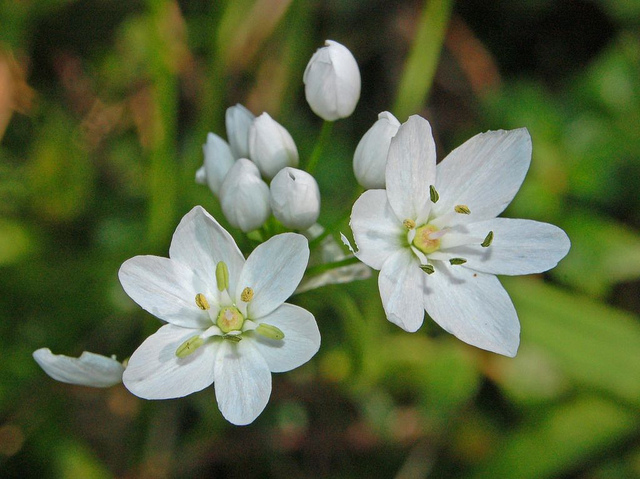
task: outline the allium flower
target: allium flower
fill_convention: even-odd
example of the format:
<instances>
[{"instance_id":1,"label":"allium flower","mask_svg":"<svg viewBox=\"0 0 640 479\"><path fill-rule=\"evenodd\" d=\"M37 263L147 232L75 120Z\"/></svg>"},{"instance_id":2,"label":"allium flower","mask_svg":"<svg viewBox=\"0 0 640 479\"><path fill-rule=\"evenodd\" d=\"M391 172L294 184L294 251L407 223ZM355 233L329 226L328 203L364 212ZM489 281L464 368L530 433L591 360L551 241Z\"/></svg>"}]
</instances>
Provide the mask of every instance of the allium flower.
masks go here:
<instances>
[{"instance_id":1,"label":"allium flower","mask_svg":"<svg viewBox=\"0 0 640 479\"><path fill-rule=\"evenodd\" d=\"M124 384L135 395L148 399L162 399L182 397L201 390L215 382L215 393L219 408L227 420L238 425L250 424L266 406L271 392L271 372L289 371L307 362L319 349L320 336L314 316L304 309L284 302L293 292L303 276L309 257L308 241L300 234L288 233L275 236L256 248L246 261L230 235L202 207L195 207L182 219L173 237L168 258L152 256L137 256L125 262L119 272L120 281L127 294L144 309L168 323L144 341L131 357L123 377Z\"/></svg>"},{"instance_id":2,"label":"allium flower","mask_svg":"<svg viewBox=\"0 0 640 479\"><path fill-rule=\"evenodd\" d=\"M370 129L365 133L357 146L354 154L353 167L355 176L359 184L367 189L380 188L385 188L385 175L387 156L388 151L391 140L398 130L400 126L399 121L389 112L384 111L378 115L378 119Z\"/></svg>"},{"instance_id":3,"label":"allium flower","mask_svg":"<svg viewBox=\"0 0 640 479\"><path fill-rule=\"evenodd\" d=\"M346 118L352 114L359 99L361 87L361 78L357 63L351 52L344 46L337 42L328 39L323 47L317 50L310 60L305 70L303 77L306 99L312 110L320 117L328 121L334 121L341 118Z\"/></svg>"},{"instance_id":4,"label":"allium flower","mask_svg":"<svg viewBox=\"0 0 640 479\"><path fill-rule=\"evenodd\" d=\"M226 131L229 144L235 158L249 158L249 130L255 117L247 108L240 104L237 104L226 109L225 120Z\"/></svg>"},{"instance_id":5,"label":"allium flower","mask_svg":"<svg viewBox=\"0 0 640 479\"><path fill-rule=\"evenodd\" d=\"M354 203L350 224L359 250L356 254L361 261L380 272L378 281L382 302L388 319L407 331L414 332L422 325L425 311L443 328L469 344L507 356L515 356L519 343L520 324L511 300L495 275L517 275L543 272L555 266L568 252L570 245L567 235L555 226L530 220L497 218L517 193L529 167L531 155L531 141L527 130L493 131L477 135L452 152L437 167L435 147L429 123L419 116L411 116L392 140L386 166L386 190L368 190Z\"/></svg>"},{"instance_id":6,"label":"allium flower","mask_svg":"<svg viewBox=\"0 0 640 479\"><path fill-rule=\"evenodd\" d=\"M286 228L304 230L312 226L318 218L320 211L320 194L318 185L314 177L305 171L289 167L285 167L272 180L270 186L270 204L274 215Z\"/></svg>"},{"instance_id":7,"label":"allium flower","mask_svg":"<svg viewBox=\"0 0 640 479\"><path fill-rule=\"evenodd\" d=\"M286 129L265 112L255 119L251 125L249 132L249 150L250 154L249 158L257 165L260 171L267 179L271 179L283 168L289 166L293 167L298 166L299 161L298 150L292 137Z\"/></svg>"},{"instance_id":8,"label":"allium flower","mask_svg":"<svg viewBox=\"0 0 640 479\"><path fill-rule=\"evenodd\" d=\"M232 226L239 228L244 232L252 231L262 226L271 214L268 185L263 181L256 165L246 158L238 159L227 174L221 187L219 196L222 209L226 218Z\"/></svg>"},{"instance_id":9,"label":"allium flower","mask_svg":"<svg viewBox=\"0 0 640 479\"><path fill-rule=\"evenodd\" d=\"M34 358L47 375L58 381L71 384L94 387L109 387L122 382L122 376L125 369L123 365L112 357L111 358L85 351L79 358L75 358L62 355L54 355L49 348L40 348L33 353Z\"/></svg>"},{"instance_id":10,"label":"allium flower","mask_svg":"<svg viewBox=\"0 0 640 479\"><path fill-rule=\"evenodd\" d=\"M207 142L203 145L204 163L202 167L196 172L196 182L202 184L207 184L212 192L217 195L228 172L234 164L235 159L227 142L214 133L209 133L207 137Z\"/></svg>"}]
</instances>

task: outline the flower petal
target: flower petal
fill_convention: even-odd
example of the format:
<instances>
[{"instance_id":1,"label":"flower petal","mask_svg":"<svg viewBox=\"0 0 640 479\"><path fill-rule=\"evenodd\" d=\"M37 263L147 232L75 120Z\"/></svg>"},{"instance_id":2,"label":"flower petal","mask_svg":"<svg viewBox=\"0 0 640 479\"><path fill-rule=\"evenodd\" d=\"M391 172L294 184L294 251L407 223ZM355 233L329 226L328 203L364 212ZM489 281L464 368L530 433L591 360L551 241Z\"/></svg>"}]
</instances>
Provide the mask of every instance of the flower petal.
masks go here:
<instances>
[{"instance_id":1,"label":"flower petal","mask_svg":"<svg viewBox=\"0 0 640 479\"><path fill-rule=\"evenodd\" d=\"M122 286L126 293L139 305L144 309L155 316L174 325L190 328L206 327L207 322L211 323L207 315L196 306L195 299L196 294L200 292L206 293L210 286L206 285L185 265L167 258L152 256L137 256L126 261L121 267L118 274Z\"/></svg>"},{"instance_id":2,"label":"flower petal","mask_svg":"<svg viewBox=\"0 0 640 479\"><path fill-rule=\"evenodd\" d=\"M245 259L230 234L207 212L201 206L197 206L184 216L174 233L169 252L170 258L186 265L192 269L204 283L208 284L210 290L216 288L215 281L215 272L217 263L223 261L227 264L229 275L230 293L233 298L235 293L234 289Z\"/></svg>"},{"instance_id":3,"label":"flower petal","mask_svg":"<svg viewBox=\"0 0 640 479\"><path fill-rule=\"evenodd\" d=\"M256 322L265 323L279 328L285 335L283 340L274 340L265 337L253 331L253 337L255 346L265 359L271 372L285 372L298 367L310 360L319 349L321 339L317 324L313 315L308 311L300 307L285 303Z\"/></svg>"},{"instance_id":4,"label":"flower petal","mask_svg":"<svg viewBox=\"0 0 640 479\"><path fill-rule=\"evenodd\" d=\"M476 135L450 153L437 167L437 175L436 188L441 198L434 207L435 217L451 212L456 205L467 205L471 211L470 215L456 215L457 222L464 223L480 221L498 216L512 200L523 182L531 160L531 137L525 128L508 131L491 131Z\"/></svg>"},{"instance_id":5,"label":"flower petal","mask_svg":"<svg viewBox=\"0 0 640 479\"><path fill-rule=\"evenodd\" d=\"M463 257L468 261L463 266L479 271L493 274L516 275L539 273L553 268L568 253L570 246L570 240L563 230L551 224L521 219L496 218L487 221L465 225L471 234L481 237L485 237L489 231L494 231L493 240L490 246L485 248L478 245L452 248L446 251L453 253L457 257Z\"/></svg>"},{"instance_id":6,"label":"flower petal","mask_svg":"<svg viewBox=\"0 0 640 479\"><path fill-rule=\"evenodd\" d=\"M222 341L214 364L215 378L215 393L219 408L223 416L230 422L236 425L245 425L253 422L264 409L270 396L271 390L271 374L265 360L255 347L253 342L245 339L237 343Z\"/></svg>"},{"instance_id":7,"label":"flower petal","mask_svg":"<svg viewBox=\"0 0 640 479\"><path fill-rule=\"evenodd\" d=\"M379 289L384 309L388 320L409 332L415 332L422 325L424 318L424 287L427 275L419 268L417 259L413 254L411 250L407 248L396 252L387 259L381 269L378 280Z\"/></svg>"},{"instance_id":8,"label":"flower petal","mask_svg":"<svg viewBox=\"0 0 640 479\"><path fill-rule=\"evenodd\" d=\"M109 387L121 382L124 366L116 360L111 358L89 352L83 352L79 358L75 358L62 355L54 355L49 348L40 348L33 353L34 358L47 375L54 379L66 383L94 387Z\"/></svg>"},{"instance_id":9,"label":"flower petal","mask_svg":"<svg viewBox=\"0 0 640 479\"><path fill-rule=\"evenodd\" d=\"M157 332L150 336L138 347L129 360L123 378L124 385L135 395L147 399L165 399L182 397L201 390L212 384L214 376L214 362L222 340L216 339L210 340L186 357L180 358L176 356L177 349L188 339L202 332L198 329L182 328L169 324L161 327Z\"/></svg>"},{"instance_id":10,"label":"flower petal","mask_svg":"<svg viewBox=\"0 0 640 479\"><path fill-rule=\"evenodd\" d=\"M436 157L435 144L429 122L421 117L415 115L410 117L408 121L401 125L396 135L391 141L388 154L385 174L387 193L390 205L400 222L410 218L420 224L427 220L431 208L430 193L430 185L435 185L436 169Z\"/></svg>"},{"instance_id":11,"label":"flower petal","mask_svg":"<svg viewBox=\"0 0 640 479\"><path fill-rule=\"evenodd\" d=\"M375 269L379 270L390 255L402 248L402 242L406 237L406 231L394 213L388 201L385 190L368 190L359 197L354 204L351 215L350 224L356 244L359 250L356 255L362 262Z\"/></svg>"},{"instance_id":12,"label":"flower petal","mask_svg":"<svg viewBox=\"0 0 640 479\"><path fill-rule=\"evenodd\" d=\"M515 309L507 293L494 275L476 272L460 266L451 266L445 262L433 262L436 272L428 277L424 302L427 313L444 329L463 341L477 347L511 357L515 356L519 343L520 326Z\"/></svg>"},{"instance_id":13,"label":"flower petal","mask_svg":"<svg viewBox=\"0 0 640 479\"><path fill-rule=\"evenodd\" d=\"M246 287L250 287L254 293L253 298L247 307L248 313L250 319L260 318L272 312L292 295L302 278L308 262L309 256L308 240L303 236L295 233L283 233L275 236L258 246L249 256L239 277L236 298L236 302L240 301L241 292Z\"/></svg>"}]
</instances>

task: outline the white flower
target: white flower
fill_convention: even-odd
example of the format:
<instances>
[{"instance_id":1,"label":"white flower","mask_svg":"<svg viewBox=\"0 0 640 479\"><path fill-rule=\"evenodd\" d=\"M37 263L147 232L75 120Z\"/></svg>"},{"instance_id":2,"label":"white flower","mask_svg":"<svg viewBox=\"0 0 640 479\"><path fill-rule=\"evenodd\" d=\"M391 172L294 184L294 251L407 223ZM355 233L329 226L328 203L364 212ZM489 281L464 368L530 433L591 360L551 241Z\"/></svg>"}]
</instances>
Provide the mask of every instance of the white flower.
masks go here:
<instances>
[{"instance_id":1,"label":"white flower","mask_svg":"<svg viewBox=\"0 0 640 479\"><path fill-rule=\"evenodd\" d=\"M388 149L392 138L397 132L400 126L399 121L389 112L384 111L378 115L378 119L370 129L364 134L355 151L353 165L354 173L358 183L367 189L381 188L385 188L385 173Z\"/></svg>"},{"instance_id":2,"label":"white flower","mask_svg":"<svg viewBox=\"0 0 640 479\"><path fill-rule=\"evenodd\" d=\"M265 112L255 119L252 124L249 131L249 146L250 158L258 167L260 171L266 178L271 179L283 168L287 166L297 166L299 161L297 148L293 139L286 129Z\"/></svg>"},{"instance_id":3,"label":"white flower","mask_svg":"<svg viewBox=\"0 0 640 479\"><path fill-rule=\"evenodd\" d=\"M285 167L272 180L270 186L270 204L274 215L286 228L305 230L314 224L318 218L320 211L320 194L318 185L313 176L306 172L295 168Z\"/></svg>"},{"instance_id":4,"label":"white flower","mask_svg":"<svg viewBox=\"0 0 640 479\"><path fill-rule=\"evenodd\" d=\"M203 145L204 163L202 167L196 172L196 182L202 184L207 184L212 192L217 195L228 172L234 164L235 159L227 142L214 133L209 133L207 137L207 142Z\"/></svg>"},{"instance_id":5,"label":"white flower","mask_svg":"<svg viewBox=\"0 0 640 479\"><path fill-rule=\"evenodd\" d=\"M350 222L358 249L357 257L372 268L380 270L378 283L382 302L388 319L407 331L416 331L423 322L424 310L443 328L469 344L508 356L515 356L518 347L520 327L516 312L508 295L495 274L517 275L543 272L555 266L568 252L571 243L565 233L555 226L530 220L497 218L517 193L529 167L531 155L531 141L527 130L495 131L477 135L452 152L437 167L435 147L429 123L421 117L412 116L400 129L391 142L386 169L386 190L367 190L354 204Z\"/></svg>"},{"instance_id":6,"label":"white flower","mask_svg":"<svg viewBox=\"0 0 640 479\"><path fill-rule=\"evenodd\" d=\"M236 159L243 158L249 158L249 129L255 117L247 108L240 104L227 108L225 116L225 122L228 141L232 152Z\"/></svg>"},{"instance_id":7,"label":"white flower","mask_svg":"<svg viewBox=\"0 0 640 479\"><path fill-rule=\"evenodd\" d=\"M269 201L269 187L262 179L256 165L246 158L238 159L227 174L221 187L219 196L222 210L226 218L232 226L239 228L244 232L255 230L263 225L271 213Z\"/></svg>"},{"instance_id":8,"label":"white flower","mask_svg":"<svg viewBox=\"0 0 640 479\"><path fill-rule=\"evenodd\" d=\"M95 387L109 387L121 382L125 367L115 359L85 351L78 359L62 355L54 355L49 348L40 348L33 353L34 358L47 375L56 380L71 384Z\"/></svg>"},{"instance_id":9,"label":"white flower","mask_svg":"<svg viewBox=\"0 0 640 479\"><path fill-rule=\"evenodd\" d=\"M148 399L162 399L182 397L201 390L215 382L215 393L219 408L227 420L238 425L250 424L266 406L271 392L271 372L289 371L305 363L318 351L320 335L313 315L304 309L284 302L293 292L303 276L309 257L308 241L300 234L288 233L275 236L256 248L246 261L230 235L202 207L195 207L182 219L172 239L168 258L152 256L137 256L125 262L119 272L120 281L127 294L144 309L168 323L144 341L131 357L123 377L124 384L135 395Z\"/></svg>"},{"instance_id":10,"label":"white flower","mask_svg":"<svg viewBox=\"0 0 640 479\"><path fill-rule=\"evenodd\" d=\"M328 39L323 47L317 50L310 60L305 70L303 77L306 99L312 110L319 116L325 120L332 121L350 116L353 112L359 99L361 87L361 78L357 63L351 52L344 46L337 42Z\"/></svg>"}]
</instances>

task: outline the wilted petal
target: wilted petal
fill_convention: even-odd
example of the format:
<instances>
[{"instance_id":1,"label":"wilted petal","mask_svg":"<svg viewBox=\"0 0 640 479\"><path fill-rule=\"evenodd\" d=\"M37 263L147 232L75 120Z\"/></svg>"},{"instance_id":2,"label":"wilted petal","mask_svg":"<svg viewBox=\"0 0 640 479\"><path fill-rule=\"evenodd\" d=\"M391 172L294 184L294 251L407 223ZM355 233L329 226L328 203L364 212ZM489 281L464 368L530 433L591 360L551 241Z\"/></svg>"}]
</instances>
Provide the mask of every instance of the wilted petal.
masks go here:
<instances>
[{"instance_id":1,"label":"wilted petal","mask_svg":"<svg viewBox=\"0 0 640 479\"><path fill-rule=\"evenodd\" d=\"M188 339L202 332L202 330L182 328L169 324L160 328L157 332L150 336L138 347L129 360L127 367L123 376L123 383L133 394L145 399L165 399L182 397L201 390L212 384L214 377L213 365L222 339L211 339L188 356L181 358L176 357L176 350Z\"/></svg>"},{"instance_id":2,"label":"wilted petal","mask_svg":"<svg viewBox=\"0 0 640 479\"><path fill-rule=\"evenodd\" d=\"M257 247L248 258L238 281L237 300L244 287L250 287L254 292L254 297L248 305L248 313L250 318L260 318L272 312L289 298L300 282L308 263L309 255L308 241L304 236L294 233L284 233L271 238Z\"/></svg>"},{"instance_id":3,"label":"wilted petal","mask_svg":"<svg viewBox=\"0 0 640 479\"><path fill-rule=\"evenodd\" d=\"M380 269L388 257L398 250L406 246L406 230L393 212L387 199L387 192L383 190L367 190L355 202L352 210L350 224L356 244L359 249L356 255L362 262L375 269Z\"/></svg>"},{"instance_id":4,"label":"wilted petal","mask_svg":"<svg viewBox=\"0 0 640 479\"><path fill-rule=\"evenodd\" d=\"M215 288L215 270L218 262L224 261L229 269L230 287L233 295L236 282L244 263L244 258L230 234L208 213L200 206L196 206L182 219L173 236L169 253L171 259L178 261L186 265L194 271L200 279L202 283L207 285L211 288Z\"/></svg>"},{"instance_id":5,"label":"wilted petal","mask_svg":"<svg viewBox=\"0 0 640 479\"><path fill-rule=\"evenodd\" d=\"M496 217L501 213L512 200L523 182L531 160L531 137L525 128L508 131L494 131L478 134L450 153L437 167L437 177L436 188L441 197L435 207L436 217L449 212L458 204L467 205L471 211L471 215L457 215L456 220L460 223L475 222Z\"/></svg>"},{"instance_id":6,"label":"wilted petal","mask_svg":"<svg viewBox=\"0 0 640 479\"><path fill-rule=\"evenodd\" d=\"M382 302L388 320L409 332L416 332L422 324L424 319L424 286L427 275L419 267L418 261L410 249L406 248L398 251L388 258L383 265L379 275L378 282Z\"/></svg>"},{"instance_id":7,"label":"wilted petal","mask_svg":"<svg viewBox=\"0 0 640 479\"><path fill-rule=\"evenodd\" d=\"M386 174L386 187L388 199L392 208L400 222L410 219L421 225L427 220L431 208L430 191L430 185L435 185L436 165L436 155L435 146L429 121L415 115L410 117L408 121L401 125L396 135L392 138L387 159Z\"/></svg>"},{"instance_id":8,"label":"wilted petal","mask_svg":"<svg viewBox=\"0 0 640 479\"><path fill-rule=\"evenodd\" d=\"M427 279L424 303L427 313L444 329L463 341L477 347L511 357L515 356L519 345L520 326L515 309L507 293L494 275L478 272L459 266L450 266L447 262L434 262L435 270Z\"/></svg>"},{"instance_id":9,"label":"wilted petal","mask_svg":"<svg viewBox=\"0 0 640 479\"><path fill-rule=\"evenodd\" d=\"M274 326L280 329L285 335L283 340L270 339L254 332L253 337L255 346L265 359L271 372L285 372L298 367L310 360L318 350L320 345L320 334L314 316L306 310L297 306L285 303L269 314L256 321Z\"/></svg>"},{"instance_id":10,"label":"wilted petal","mask_svg":"<svg viewBox=\"0 0 640 479\"><path fill-rule=\"evenodd\" d=\"M75 358L62 355L54 355L49 348L40 348L33 353L33 357L43 370L53 379L66 383L94 387L109 387L121 382L124 366L115 359L84 351L79 358Z\"/></svg>"},{"instance_id":11,"label":"wilted petal","mask_svg":"<svg viewBox=\"0 0 640 479\"><path fill-rule=\"evenodd\" d=\"M215 393L219 408L223 416L230 422L236 425L245 425L253 422L266 406L271 392L271 374L265 360L250 340L242 340L237 343L222 341L220 345L220 349L214 363L215 385Z\"/></svg>"},{"instance_id":12,"label":"wilted petal","mask_svg":"<svg viewBox=\"0 0 640 479\"><path fill-rule=\"evenodd\" d=\"M196 306L195 297L197 293L207 293L210 287L196 276L193 271L183 264L171 259L153 256L137 256L126 261L121 267L118 274L121 285L130 298L148 312L161 319L177 326L196 328L205 326L208 320L208 316Z\"/></svg>"},{"instance_id":13,"label":"wilted petal","mask_svg":"<svg viewBox=\"0 0 640 479\"><path fill-rule=\"evenodd\" d=\"M563 230L551 224L521 219L495 218L487 221L465 225L470 234L479 237L485 237L489 231L493 231L493 240L490 246L485 248L478 245L471 247L459 247L446 250L455 256L464 258L468 261L463 266L487 273L509 275L520 275L544 272L556 266L559 261L568 253L570 246L570 240Z\"/></svg>"}]
</instances>

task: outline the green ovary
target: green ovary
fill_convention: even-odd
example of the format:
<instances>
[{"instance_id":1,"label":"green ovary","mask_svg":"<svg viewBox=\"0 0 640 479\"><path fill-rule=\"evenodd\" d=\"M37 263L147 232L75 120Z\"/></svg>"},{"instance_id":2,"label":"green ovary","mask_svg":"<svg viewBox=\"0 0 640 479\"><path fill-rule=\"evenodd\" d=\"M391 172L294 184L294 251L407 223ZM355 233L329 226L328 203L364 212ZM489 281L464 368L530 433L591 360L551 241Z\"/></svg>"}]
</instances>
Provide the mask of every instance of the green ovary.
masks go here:
<instances>
[{"instance_id":1,"label":"green ovary","mask_svg":"<svg viewBox=\"0 0 640 479\"><path fill-rule=\"evenodd\" d=\"M439 237L435 239L431 238L431 234L440 230L436 227L429 224L425 224L416 229L414 238L412 244L422 252L426 254L432 253L436 251L440 248L440 239Z\"/></svg>"},{"instance_id":2,"label":"green ovary","mask_svg":"<svg viewBox=\"0 0 640 479\"><path fill-rule=\"evenodd\" d=\"M230 306L222 308L218 315L216 323L222 332L226 334L232 331L240 331L244 322L244 318L240 311L236 307Z\"/></svg>"}]
</instances>

